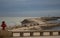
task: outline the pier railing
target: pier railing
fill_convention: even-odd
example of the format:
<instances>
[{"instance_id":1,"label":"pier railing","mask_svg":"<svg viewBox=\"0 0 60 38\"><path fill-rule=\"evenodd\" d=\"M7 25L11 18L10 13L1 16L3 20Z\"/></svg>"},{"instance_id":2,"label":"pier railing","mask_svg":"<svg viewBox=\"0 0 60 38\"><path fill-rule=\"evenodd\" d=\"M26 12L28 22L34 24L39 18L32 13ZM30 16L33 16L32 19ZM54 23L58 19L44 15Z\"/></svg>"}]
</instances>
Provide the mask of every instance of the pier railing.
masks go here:
<instances>
[{"instance_id":1,"label":"pier railing","mask_svg":"<svg viewBox=\"0 0 60 38\"><path fill-rule=\"evenodd\" d=\"M19 33L20 35L20 37L24 37L24 33L29 33L30 36L34 36L34 33L37 33L35 32L39 33L39 36L45 36L44 33L44 32L48 32L50 34L47 36L54 36L53 32L54 33L55 32L59 33L56 35L60 35L60 31L56 30L58 31L52 30L41 30L39 31L33 30L31 31L11 31L12 33L11 37L12 36L13 38L13 33Z\"/></svg>"}]
</instances>

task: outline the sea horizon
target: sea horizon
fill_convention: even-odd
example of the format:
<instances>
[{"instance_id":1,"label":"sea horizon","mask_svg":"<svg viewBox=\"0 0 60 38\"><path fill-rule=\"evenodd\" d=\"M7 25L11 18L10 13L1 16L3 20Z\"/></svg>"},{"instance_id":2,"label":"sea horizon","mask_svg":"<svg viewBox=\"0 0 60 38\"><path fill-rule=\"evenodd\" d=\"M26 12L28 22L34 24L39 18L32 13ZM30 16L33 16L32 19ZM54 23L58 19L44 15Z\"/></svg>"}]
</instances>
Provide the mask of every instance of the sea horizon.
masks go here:
<instances>
[{"instance_id":1,"label":"sea horizon","mask_svg":"<svg viewBox=\"0 0 60 38\"><path fill-rule=\"evenodd\" d=\"M0 17L0 26L3 20L4 21L5 21L8 27L9 26L21 25L21 23L24 19L35 18L41 18L39 17ZM50 30L60 30L60 26L56 26L58 27L54 27L53 29Z\"/></svg>"},{"instance_id":2,"label":"sea horizon","mask_svg":"<svg viewBox=\"0 0 60 38\"><path fill-rule=\"evenodd\" d=\"M38 17L0 17L0 25L1 25L2 21L5 21L7 25L9 26L9 25L21 25L21 21L23 21L24 19L28 19L28 18L38 18ZM41 18L39 17L39 18Z\"/></svg>"}]
</instances>

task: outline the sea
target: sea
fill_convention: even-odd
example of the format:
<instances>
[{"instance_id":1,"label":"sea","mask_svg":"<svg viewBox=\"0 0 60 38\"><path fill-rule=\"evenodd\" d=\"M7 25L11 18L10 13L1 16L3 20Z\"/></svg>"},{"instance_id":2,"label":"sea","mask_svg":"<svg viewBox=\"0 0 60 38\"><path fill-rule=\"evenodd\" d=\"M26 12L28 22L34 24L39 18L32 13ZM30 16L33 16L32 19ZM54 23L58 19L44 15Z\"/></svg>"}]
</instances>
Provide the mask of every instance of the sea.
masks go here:
<instances>
[{"instance_id":1,"label":"sea","mask_svg":"<svg viewBox=\"0 0 60 38\"><path fill-rule=\"evenodd\" d=\"M5 21L8 27L9 26L20 25L21 25L21 22L25 19L34 18L38 18L36 17L0 17L0 26L3 20L4 21Z\"/></svg>"},{"instance_id":2,"label":"sea","mask_svg":"<svg viewBox=\"0 0 60 38\"><path fill-rule=\"evenodd\" d=\"M41 18L39 17L0 17L0 27L2 23L2 21L5 21L7 26L12 26L17 25L21 25L21 23L24 19L35 18ZM56 26L58 27L55 27L51 29L48 30L60 30L60 26Z\"/></svg>"}]
</instances>

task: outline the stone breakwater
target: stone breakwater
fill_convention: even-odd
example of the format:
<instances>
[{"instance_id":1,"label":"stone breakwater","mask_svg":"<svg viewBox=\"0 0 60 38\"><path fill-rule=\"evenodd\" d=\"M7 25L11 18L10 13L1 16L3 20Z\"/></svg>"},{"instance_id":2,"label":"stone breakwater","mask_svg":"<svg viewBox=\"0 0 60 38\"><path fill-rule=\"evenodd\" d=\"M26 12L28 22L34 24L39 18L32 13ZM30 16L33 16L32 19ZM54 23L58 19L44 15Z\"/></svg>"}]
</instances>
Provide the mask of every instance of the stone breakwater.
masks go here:
<instances>
[{"instance_id":1,"label":"stone breakwater","mask_svg":"<svg viewBox=\"0 0 60 38\"><path fill-rule=\"evenodd\" d=\"M36 28L43 29L48 29L58 26L60 26L60 21L59 23L60 20L57 19L60 19L60 18L56 17L43 17L39 18L35 18L25 19L21 22L22 26L27 27L34 27L30 29L38 29ZM35 27L36 26L38 27Z\"/></svg>"}]
</instances>

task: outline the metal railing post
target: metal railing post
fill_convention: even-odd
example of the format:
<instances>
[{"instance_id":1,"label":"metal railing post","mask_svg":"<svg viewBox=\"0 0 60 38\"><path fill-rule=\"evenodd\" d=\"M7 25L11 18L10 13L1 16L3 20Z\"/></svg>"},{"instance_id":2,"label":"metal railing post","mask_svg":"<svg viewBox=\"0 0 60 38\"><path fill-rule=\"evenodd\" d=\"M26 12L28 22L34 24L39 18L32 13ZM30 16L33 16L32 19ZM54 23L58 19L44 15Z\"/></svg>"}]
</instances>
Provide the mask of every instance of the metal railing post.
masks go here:
<instances>
[{"instance_id":1,"label":"metal railing post","mask_svg":"<svg viewBox=\"0 0 60 38\"><path fill-rule=\"evenodd\" d=\"M53 32L50 32L50 36L53 36Z\"/></svg>"},{"instance_id":2,"label":"metal railing post","mask_svg":"<svg viewBox=\"0 0 60 38\"><path fill-rule=\"evenodd\" d=\"M43 32L40 32L40 36L43 36Z\"/></svg>"},{"instance_id":3,"label":"metal railing post","mask_svg":"<svg viewBox=\"0 0 60 38\"><path fill-rule=\"evenodd\" d=\"M60 32L58 32L58 35L60 35Z\"/></svg>"},{"instance_id":4,"label":"metal railing post","mask_svg":"<svg viewBox=\"0 0 60 38\"><path fill-rule=\"evenodd\" d=\"M30 36L33 36L33 32L30 32Z\"/></svg>"},{"instance_id":5,"label":"metal railing post","mask_svg":"<svg viewBox=\"0 0 60 38\"><path fill-rule=\"evenodd\" d=\"M21 33L20 31L20 36L23 37L24 36L22 31Z\"/></svg>"}]
</instances>

